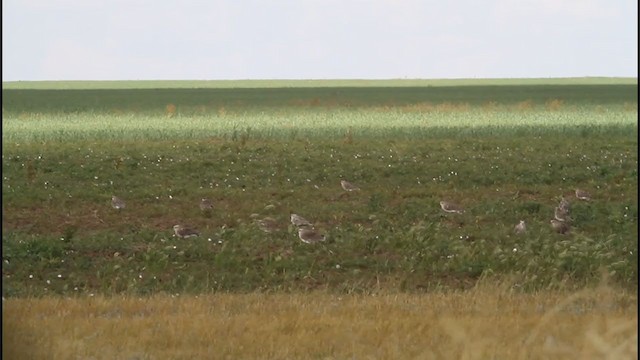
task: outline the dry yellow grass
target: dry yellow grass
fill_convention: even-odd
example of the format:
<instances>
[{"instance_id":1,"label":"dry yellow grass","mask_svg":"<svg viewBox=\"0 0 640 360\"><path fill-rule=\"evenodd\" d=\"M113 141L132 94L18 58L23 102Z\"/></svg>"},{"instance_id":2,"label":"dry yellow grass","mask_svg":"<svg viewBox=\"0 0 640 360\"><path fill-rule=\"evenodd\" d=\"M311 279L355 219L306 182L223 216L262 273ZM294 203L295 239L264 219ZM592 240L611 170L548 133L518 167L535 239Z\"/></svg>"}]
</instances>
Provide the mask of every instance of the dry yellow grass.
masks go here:
<instances>
[{"instance_id":1,"label":"dry yellow grass","mask_svg":"<svg viewBox=\"0 0 640 360\"><path fill-rule=\"evenodd\" d=\"M561 109L564 105L564 101L561 99L550 99L552 100L548 100L545 104L547 109L552 111L556 111Z\"/></svg>"},{"instance_id":2,"label":"dry yellow grass","mask_svg":"<svg viewBox=\"0 0 640 360\"><path fill-rule=\"evenodd\" d=\"M456 102L446 102L438 103L434 104L430 102L419 102L421 103L410 104L404 105L399 108L405 112L420 112L424 113L431 112L465 112L470 110L472 106L468 103L464 102L454 103ZM393 109L393 107L382 107L387 110Z\"/></svg>"},{"instance_id":3,"label":"dry yellow grass","mask_svg":"<svg viewBox=\"0 0 640 360\"><path fill-rule=\"evenodd\" d=\"M173 117L175 114L177 109L176 105L170 103L166 105L165 110L166 113L168 117Z\"/></svg>"},{"instance_id":4,"label":"dry yellow grass","mask_svg":"<svg viewBox=\"0 0 640 360\"><path fill-rule=\"evenodd\" d=\"M341 295L322 293L300 294L215 294L197 297L157 295L146 298L118 297L15 299L3 300L3 358L11 359L357 359L637 359L637 296L604 288L571 294L551 293L519 294L500 287L483 286L467 292L412 294Z\"/></svg>"}]
</instances>

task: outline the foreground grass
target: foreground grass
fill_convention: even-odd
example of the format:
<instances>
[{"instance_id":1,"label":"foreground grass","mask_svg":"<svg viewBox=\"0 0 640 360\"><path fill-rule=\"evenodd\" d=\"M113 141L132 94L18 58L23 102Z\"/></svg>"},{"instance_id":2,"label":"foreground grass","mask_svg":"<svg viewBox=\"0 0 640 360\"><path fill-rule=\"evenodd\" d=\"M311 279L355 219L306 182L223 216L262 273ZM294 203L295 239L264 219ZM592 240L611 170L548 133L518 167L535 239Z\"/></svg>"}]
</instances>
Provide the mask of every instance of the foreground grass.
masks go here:
<instances>
[{"instance_id":1,"label":"foreground grass","mask_svg":"<svg viewBox=\"0 0 640 360\"><path fill-rule=\"evenodd\" d=\"M508 287L484 284L466 292L438 292L420 295L381 292L368 295L335 295L319 292L304 294L221 294L198 296L153 295L149 298L117 297L10 299L3 301L3 357L11 359L69 359L73 358L110 359L189 359L193 358L266 359L334 359L357 358L395 359L414 358L437 359L517 359L582 358L637 359L637 296L607 287L600 287L575 293L549 292L522 294L510 291Z\"/></svg>"}]
</instances>

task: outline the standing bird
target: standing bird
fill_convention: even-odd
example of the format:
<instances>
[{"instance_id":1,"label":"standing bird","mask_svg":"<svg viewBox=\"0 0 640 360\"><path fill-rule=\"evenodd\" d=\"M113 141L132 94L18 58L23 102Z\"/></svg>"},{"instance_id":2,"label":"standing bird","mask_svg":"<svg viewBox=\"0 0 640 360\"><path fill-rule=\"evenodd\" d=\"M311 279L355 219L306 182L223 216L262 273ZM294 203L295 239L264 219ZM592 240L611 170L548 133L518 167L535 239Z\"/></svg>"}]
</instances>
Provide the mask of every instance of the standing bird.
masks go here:
<instances>
[{"instance_id":1,"label":"standing bird","mask_svg":"<svg viewBox=\"0 0 640 360\"><path fill-rule=\"evenodd\" d=\"M177 237L184 238L199 236L199 232L195 229L187 227L185 227L181 225L174 225L173 227L174 233Z\"/></svg>"},{"instance_id":2,"label":"standing bird","mask_svg":"<svg viewBox=\"0 0 640 360\"><path fill-rule=\"evenodd\" d=\"M291 220L292 224L298 226L298 227L303 226L312 226L312 222L311 224L309 221L302 217L296 214L291 213Z\"/></svg>"},{"instance_id":3,"label":"standing bird","mask_svg":"<svg viewBox=\"0 0 640 360\"><path fill-rule=\"evenodd\" d=\"M570 229L569 225L565 222L559 221L555 219L551 219L553 220L550 220L551 225L554 231L561 234L566 234L569 230Z\"/></svg>"},{"instance_id":4,"label":"standing bird","mask_svg":"<svg viewBox=\"0 0 640 360\"><path fill-rule=\"evenodd\" d=\"M562 195L560 203L558 207L564 210L568 213L570 209L570 202L563 196Z\"/></svg>"},{"instance_id":5,"label":"standing bird","mask_svg":"<svg viewBox=\"0 0 640 360\"><path fill-rule=\"evenodd\" d=\"M325 241L325 235L321 234L315 230L303 227L298 228L298 234L301 241L308 244L319 243L317 242Z\"/></svg>"},{"instance_id":6,"label":"standing bird","mask_svg":"<svg viewBox=\"0 0 640 360\"><path fill-rule=\"evenodd\" d=\"M356 191L360 190L360 188L352 183L349 182L345 180L341 180L340 182L343 189L350 192L352 191Z\"/></svg>"},{"instance_id":7,"label":"standing bird","mask_svg":"<svg viewBox=\"0 0 640 360\"><path fill-rule=\"evenodd\" d=\"M450 213L456 213L460 214L464 213L465 210L460 206L456 204L446 201L440 201L440 205L443 211Z\"/></svg>"},{"instance_id":8,"label":"standing bird","mask_svg":"<svg viewBox=\"0 0 640 360\"><path fill-rule=\"evenodd\" d=\"M113 195L111 200L111 204L114 209L120 210L125 208L126 206L125 202L121 199L114 195Z\"/></svg>"},{"instance_id":9,"label":"standing bird","mask_svg":"<svg viewBox=\"0 0 640 360\"><path fill-rule=\"evenodd\" d=\"M554 215L555 220L561 221L564 222L570 221L569 214L568 210L564 209L559 206L555 208Z\"/></svg>"},{"instance_id":10,"label":"standing bird","mask_svg":"<svg viewBox=\"0 0 640 360\"><path fill-rule=\"evenodd\" d=\"M213 211L213 204L211 200L207 198L202 198L199 205L201 211L206 212L210 212L212 209Z\"/></svg>"},{"instance_id":11,"label":"standing bird","mask_svg":"<svg viewBox=\"0 0 640 360\"><path fill-rule=\"evenodd\" d=\"M526 225L524 220L520 220L520 222L519 223L515 225L514 230L516 234L524 234L526 231Z\"/></svg>"},{"instance_id":12,"label":"standing bird","mask_svg":"<svg viewBox=\"0 0 640 360\"><path fill-rule=\"evenodd\" d=\"M591 195L586 191L580 189L576 189L575 191L575 195L578 199L587 201L591 200Z\"/></svg>"}]
</instances>

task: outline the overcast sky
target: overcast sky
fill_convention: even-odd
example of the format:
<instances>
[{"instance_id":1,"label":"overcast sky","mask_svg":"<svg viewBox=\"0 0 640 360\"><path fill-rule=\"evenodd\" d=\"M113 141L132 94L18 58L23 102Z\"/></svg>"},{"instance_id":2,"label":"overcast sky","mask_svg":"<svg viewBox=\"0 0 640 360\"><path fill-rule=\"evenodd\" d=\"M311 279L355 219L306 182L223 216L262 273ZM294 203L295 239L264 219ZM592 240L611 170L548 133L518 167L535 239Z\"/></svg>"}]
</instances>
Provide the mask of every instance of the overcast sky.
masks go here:
<instances>
[{"instance_id":1,"label":"overcast sky","mask_svg":"<svg viewBox=\"0 0 640 360\"><path fill-rule=\"evenodd\" d=\"M475 78L613 76L638 77L637 0L369 0L184 0L178 1L104 0L3 0L2 5L2 81L39 80L304 79L398 79Z\"/></svg>"}]
</instances>

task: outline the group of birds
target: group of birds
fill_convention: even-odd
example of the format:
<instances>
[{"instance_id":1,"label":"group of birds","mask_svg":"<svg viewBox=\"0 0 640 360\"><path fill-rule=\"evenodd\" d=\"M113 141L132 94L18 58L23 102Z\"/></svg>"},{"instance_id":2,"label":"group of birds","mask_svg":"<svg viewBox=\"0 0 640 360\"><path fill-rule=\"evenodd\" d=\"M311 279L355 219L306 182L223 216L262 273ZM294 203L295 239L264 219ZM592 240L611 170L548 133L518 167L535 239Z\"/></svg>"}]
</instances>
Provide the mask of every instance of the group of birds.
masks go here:
<instances>
[{"instance_id":1,"label":"group of birds","mask_svg":"<svg viewBox=\"0 0 640 360\"><path fill-rule=\"evenodd\" d=\"M569 215L570 211L570 202L565 197L561 197L561 201L554 211L554 218L550 220L551 227L556 233L565 234L569 232L571 219ZM441 201L440 204L442 210L449 213L463 214L464 210L462 207L454 203L447 201ZM575 189L575 197L580 200L587 201L591 201L591 196L587 191L580 189ZM514 226L514 232L517 234L523 234L527 232L526 222L520 219L519 223Z\"/></svg>"},{"instance_id":2,"label":"group of birds","mask_svg":"<svg viewBox=\"0 0 640 360\"><path fill-rule=\"evenodd\" d=\"M315 229L313 224L309 221L301 216L294 213L293 212L290 216L291 223L298 228L298 236L301 241L308 244L312 244L324 241L326 240L326 235L321 233ZM352 183L343 179L340 182L342 189L348 192L359 191L360 189L359 187ZM261 224L264 225L264 222Z\"/></svg>"},{"instance_id":3,"label":"group of birds","mask_svg":"<svg viewBox=\"0 0 640 360\"><path fill-rule=\"evenodd\" d=\"M554 210L554 217L550 221L551 226L554 231L560 234L567 234L570 230L571 226L570 225L572 220L570 216L571 203L563 196L558 205ZM591 201L591 195L587 191L576 188L575 193L576 198L583 201ZM516 225L515 231L519 234L525 232L526 228L522 219L518 225Z\"/></svg>"},{"instance_id":4,"label":"group of birds","mask_svg":"<svg viewBox=\"0 0 640 360\"><path fill-rule=\"evenodd\" d=\"M550 220L551 225L553 229L557 232L561 234L565 234L569 232L570 228L570 224L572 220L570 216L570 202L566 198L562 197L559 205L555 208L554 213L554 218ZM587 191L580 189L576 189L575 194L576 198L583 201L591 201L591 195Z\"/></svg>"},{"instance_id":5,"label":"group of birds","mask_svg":"<svg viewBox=\"0 0 640 360\"><path fill-rule=\"evenodd\" d=\"M326 236L315 229L313 224L301 216L291 213L291 223L298 228L298 236L302 242L309 244L320 242L326 240ZM174 235L180 238L186 238L199 236L200 232L194 228L177 224L173 226ZM275 219L268 217L257 221L258 226L265 232L273 232L277 227L277 223ZM213 209L213 202L207 198L202 198L199 205L200 210L205 214L210 213ZM114 209L121 210L126 207L125 201L118 197L113 195L111 199L111 204ZM341 187L348 192L357 191L361 189L352 183L345 180L341 180Z\"/></svg>"},{"instance_id":6,"label":"group of birds","mask_svg":"<svg viewBox=\"0 0 640 360\"><path fill-rule=\"evenodd\" d=\"M298 235L301 241L308 244L319 243L317 242L325 241L326 236L315 230L314 226L311 222L299 215L292 213L290 219L292 224L298 227Z\"/></svg>"},{"instance_id":7,"label":"group of birds","mask_svg":"<svg viewBox=\"0 0 640 360\"><path fill-rule=\"evenodd\" d=\"M297 227L299 239L304 243L311 244L321 242L326 240L326 235L316 230L313 224L308 220L297 214L293 213L290 216L290 220L293 225ZM554 214L554 218L550 220L551 228L558 233L565 234L570 230L570 202L565 198L561 196L561 201L555 209ZM200 235L199 231L194 228L177 224L172 227L176 237L183 238L195 237ZM450 213L463 214L466 210L458 204L448 201L442 200L439 205L444 212ZM269 233L277 229L277 221L270 217L257 220L258 227L265 232ZM210 199L202 198L199 205L200 209L203 213L210 213L214 207L213 203ZM111 201L112 207L117 210L121 210L126 207L126 203L120 198L113 195ZM357 191L361 189L352 183L345 180L340 180L341 186L347 192ZM580 189L575 189L575 195L577 199L587 201L591 200L591 195L587 192ZM514 227L515 234L524 234L527 230L526 224L524 220L520 220Z\"/></svg>"}]
</instances>

